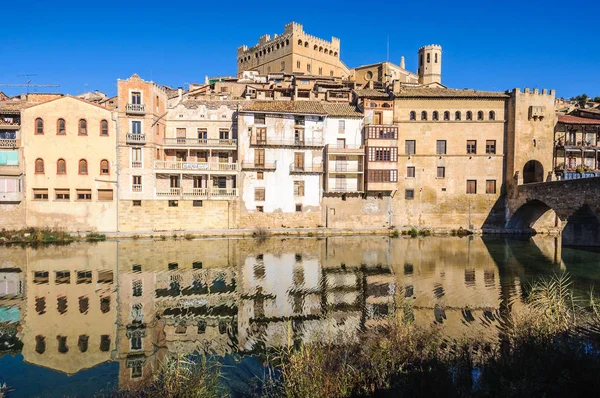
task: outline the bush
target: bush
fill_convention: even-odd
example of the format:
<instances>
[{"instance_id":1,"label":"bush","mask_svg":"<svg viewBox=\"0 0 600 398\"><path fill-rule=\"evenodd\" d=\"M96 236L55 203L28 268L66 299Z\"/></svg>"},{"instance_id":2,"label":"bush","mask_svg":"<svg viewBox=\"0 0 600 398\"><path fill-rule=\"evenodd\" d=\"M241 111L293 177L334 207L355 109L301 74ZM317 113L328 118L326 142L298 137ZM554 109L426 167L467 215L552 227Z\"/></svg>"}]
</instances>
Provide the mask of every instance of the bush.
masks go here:
<instances>
[{"instance_id":1,"label":"bush","mask_svg":"<svg viewBox=\"0 0 600 398\"><path fill-rule=\"evenodd\" d=\"M409 231L408 233L412 238L416 238L419 234L418 230L416 228L412 227Z\"/></svg>"},{"instance_id":2,"label":"bush","mask_svg":"<svg viewBox=\"0 0 600 398\"><path fill-rule=\"evenodd\" d=\"M95 232L91 232L86 235L86 241L91 242L104 241L106 240L106 236L104 234L100 234Z\"/></svg>"}]
</instances>

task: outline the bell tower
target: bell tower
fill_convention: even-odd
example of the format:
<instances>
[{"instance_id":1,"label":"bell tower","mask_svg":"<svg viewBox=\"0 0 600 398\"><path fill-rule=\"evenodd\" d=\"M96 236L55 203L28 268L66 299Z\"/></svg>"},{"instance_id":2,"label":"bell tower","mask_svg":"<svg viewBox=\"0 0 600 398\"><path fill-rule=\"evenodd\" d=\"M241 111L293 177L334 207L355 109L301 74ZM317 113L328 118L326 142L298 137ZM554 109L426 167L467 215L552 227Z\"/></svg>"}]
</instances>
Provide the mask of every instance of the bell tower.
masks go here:
<instances>
[{"instance_id":1,"label":"bell tower","mask_svg":"<svg viewBox=\"0 0 600 398\"><path fill-rule=\"evenodd\" d=\"M419 65L418 70L419 84L441 83L442 46L438 45L428 45L421 47L418 51L418 59Z\"/></svg>"}]
</instances>

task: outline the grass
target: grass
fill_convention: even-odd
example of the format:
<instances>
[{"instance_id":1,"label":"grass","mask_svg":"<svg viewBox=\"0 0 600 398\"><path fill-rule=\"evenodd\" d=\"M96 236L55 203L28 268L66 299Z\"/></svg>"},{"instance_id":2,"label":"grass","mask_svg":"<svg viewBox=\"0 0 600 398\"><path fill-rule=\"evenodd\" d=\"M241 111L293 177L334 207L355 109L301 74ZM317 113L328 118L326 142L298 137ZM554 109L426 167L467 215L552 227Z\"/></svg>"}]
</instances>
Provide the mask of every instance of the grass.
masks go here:
<instances>
[{"instance_id":1,"label":"grass","mask_svg":"<svg viewBox=\"0 0 600 398\"><path fill-rule=\"evenodd\" d=\"M88 242L92 242L105 241L106 239L106 235L97 233L95 232L91 232L86 235L85 240Z\"/></svg>"},{"instance_id":2,"label":"grass","mask_svg":"<svg viewBox=\"0 0 600 398\"><path fill-rule=\"evenodd\" d=\"M194 239L194 235L190 234L185 234L184 237L184 239L189 240L190 240Z\"/></svg>"},{"instance_id":3,"label":"grass","mask_svg":"<svg viewBox=\"0 0 600 398\"><path fill-rule=\"evenodd\" d=\"M78 240L79 238L68 233L61 229L45 228L27 228L21 230L11 231L4 229L0 232L0 244L4 243L5 244L38 245L55 244L68 244Z\"/></svg>"},{"instance_id":4,"label":"grass","mask_svg":"<svg viewBox=\"0 0 600 398\"><path fill-rule=\"evenodd\" d=\"M253 231L252 236L256 239L261 243L267 240L268 236L268 233L266 229L262 228L257 228Z\"/></svg>"}]
</instances>

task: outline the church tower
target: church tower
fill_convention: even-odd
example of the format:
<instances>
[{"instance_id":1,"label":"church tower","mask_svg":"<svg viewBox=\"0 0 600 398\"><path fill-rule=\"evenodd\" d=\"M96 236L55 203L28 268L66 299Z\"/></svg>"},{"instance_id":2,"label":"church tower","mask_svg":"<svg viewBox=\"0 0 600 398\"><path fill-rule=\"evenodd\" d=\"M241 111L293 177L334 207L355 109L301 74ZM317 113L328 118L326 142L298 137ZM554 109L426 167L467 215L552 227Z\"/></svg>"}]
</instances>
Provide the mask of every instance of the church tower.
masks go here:
<instances>
[{"instance_id":1,"label":"church tower","mask_svg":"<svg viewBox=\"0 0 600 398\"><path fill-rule=\"evenodd\" d=\"M441 83L441 73L442 51L442 47L438 45L429 45L421 47L418 51L419 66L418 70L419 84Z\"/></svg>"}]
</instances>

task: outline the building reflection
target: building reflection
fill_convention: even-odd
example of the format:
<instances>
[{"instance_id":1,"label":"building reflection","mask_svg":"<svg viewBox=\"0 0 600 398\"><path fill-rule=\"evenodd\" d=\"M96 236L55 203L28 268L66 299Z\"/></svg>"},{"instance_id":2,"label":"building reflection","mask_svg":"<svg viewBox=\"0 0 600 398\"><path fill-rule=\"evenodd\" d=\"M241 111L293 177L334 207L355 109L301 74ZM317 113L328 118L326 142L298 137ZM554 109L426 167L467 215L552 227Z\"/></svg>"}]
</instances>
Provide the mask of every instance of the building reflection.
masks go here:
<instances>
[{"instance_id":1,"label":"building reflection","mask_svg":"<svg viewBox=\"0 0 600 398\"><path fill-rule=\"evenodd\" d=\"M134 388L150 380L155 371L168 356L200 352L215 355L261 353L268 349L325 340L335 344L356 340L359 331L382 325L398 310L420 325L441 324L448 338L459 338L466 335L497 339L500 310L508 299L511 308L517 308L521 287L519 267L510 255L503 258L481 238L395 239L384 237L341 237L324 239L212 240L135 240L29 249L2 248L4 256L0 262L0 308L18 308L17 320L24 361L69 374L109 361L119 362L119 388Z\"/></svg>"}]
</instances>

